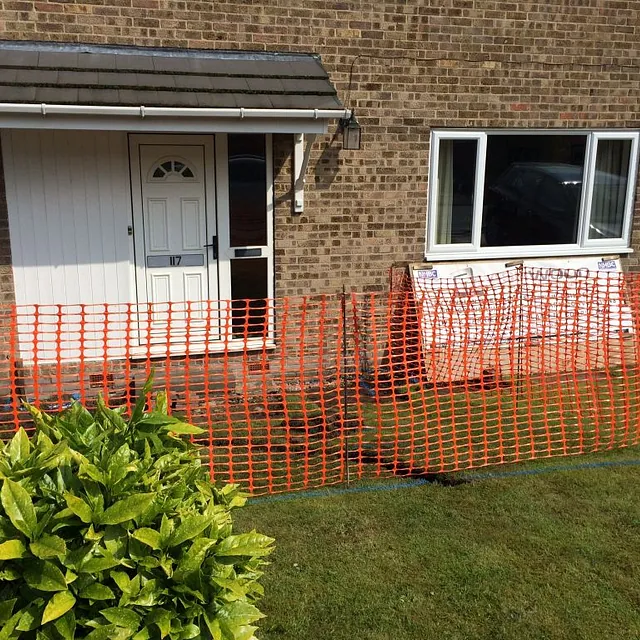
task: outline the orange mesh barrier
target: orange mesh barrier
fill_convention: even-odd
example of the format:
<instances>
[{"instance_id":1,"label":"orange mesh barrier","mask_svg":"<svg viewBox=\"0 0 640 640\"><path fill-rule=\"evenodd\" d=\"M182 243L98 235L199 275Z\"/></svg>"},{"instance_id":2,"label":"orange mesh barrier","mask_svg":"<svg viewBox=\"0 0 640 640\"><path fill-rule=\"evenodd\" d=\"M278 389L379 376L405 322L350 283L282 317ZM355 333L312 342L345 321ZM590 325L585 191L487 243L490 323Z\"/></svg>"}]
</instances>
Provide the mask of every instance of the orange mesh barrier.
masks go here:
<instances>
[{"instance_id":1,"label":"orange mesh barrier","mask_svg":"<svg viewBox=\"0 0 640 640\"><path fill-rule=\"evenodd\" d=\"M637 444L640 438L639 387L640 276L632 274L565 272L521 267L491 276L413 283L407 278L393 278L390 292L252 301L210 301L175 304L6 307L0 317L3 324L0 367L0 427L6 436L20 425L31 426L21 401L27 400L53 413L77 399L91 407L100 393L110 404L131 406L150 371L155 371L155 388L168 390L171 410L208 431L200 440L213 480L239 482L256 495L340 483L350 478L444 472L553 456L565 456Z\"/></svg>"}]
</instances>

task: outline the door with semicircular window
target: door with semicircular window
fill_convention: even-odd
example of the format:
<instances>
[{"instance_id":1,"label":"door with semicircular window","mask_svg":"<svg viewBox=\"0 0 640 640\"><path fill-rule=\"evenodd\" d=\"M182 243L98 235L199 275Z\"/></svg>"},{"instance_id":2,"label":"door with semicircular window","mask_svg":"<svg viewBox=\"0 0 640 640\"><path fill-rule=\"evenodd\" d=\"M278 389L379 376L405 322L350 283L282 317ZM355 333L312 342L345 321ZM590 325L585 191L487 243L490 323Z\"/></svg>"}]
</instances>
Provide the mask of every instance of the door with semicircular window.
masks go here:
<instances>
[{"instance_id":1,"label":"door with semicircular window","mask_svg":"<svg viewBox=\"0 0 640 640\"><path fill-rule=\"evenodd\" d=\"M147 304L149 313L148 322L149 337L152 344L167 343L171 352L175 345L197 345L207 341L219 339L216 217L215 213L213 152L209 138L197 136L187 142L158 144L154 139L140 138L135 147L139 170L139 195L134 228L136 252L136 282L139 302Z\"/></svg>"}]
</instances>

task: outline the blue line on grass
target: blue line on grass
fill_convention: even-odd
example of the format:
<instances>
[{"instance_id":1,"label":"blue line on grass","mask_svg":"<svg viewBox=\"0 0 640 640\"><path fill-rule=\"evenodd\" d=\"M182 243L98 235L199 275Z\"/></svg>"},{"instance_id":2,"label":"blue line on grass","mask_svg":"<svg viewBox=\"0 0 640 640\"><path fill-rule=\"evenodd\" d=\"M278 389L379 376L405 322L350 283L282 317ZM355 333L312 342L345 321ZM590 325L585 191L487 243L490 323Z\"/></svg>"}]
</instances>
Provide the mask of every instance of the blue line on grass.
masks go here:
<instances>
[{"instance_id":1,"label":"blue line on grass","mask_svg":"<svg viewBox=\"0 0 640 640\"><path fill-rule=\"evenodd\" d=\"M273 502L280 502L298 499L321 497L328 497L353 493L360 493L395 490L400 488L415 487L433 483L433 481L425 478L408 478L402 482L390 484L378 484L343 488L339 489L331 488L250 498L248 504L257 504ZM570 465L547 467L535 469L522 469L500 472L486 472L462 473L461 478L465 480L481 480L533 475L538 475L546 473L620 466L640 466L640 459L633 459L629 460L592 462Z\"/></svg>"}]
</instances>

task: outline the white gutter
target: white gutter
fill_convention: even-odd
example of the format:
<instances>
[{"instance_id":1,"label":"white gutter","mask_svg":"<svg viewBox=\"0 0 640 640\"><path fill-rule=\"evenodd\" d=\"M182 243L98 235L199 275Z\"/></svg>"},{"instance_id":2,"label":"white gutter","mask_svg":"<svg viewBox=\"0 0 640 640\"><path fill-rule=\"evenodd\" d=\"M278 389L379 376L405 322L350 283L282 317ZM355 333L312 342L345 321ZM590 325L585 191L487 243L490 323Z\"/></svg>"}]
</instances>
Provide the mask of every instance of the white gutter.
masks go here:
<instances>
[{"instance_id":1,"label":"white gutter","mask_svg":"<svg viewBox=\"0 0 640 640\"><path fill-rule=\"evenodd\" d=\"M0 103L0 114L39 115L45 117L49 115L113 116L123 116L144 118L151 117L241 118L310 119L317 120L321 119L350 118L351 112L347 109L276 109L254 108L184 108L162 107L128 106L104 106L48 104Z\"/></svg>"}]
</instances>

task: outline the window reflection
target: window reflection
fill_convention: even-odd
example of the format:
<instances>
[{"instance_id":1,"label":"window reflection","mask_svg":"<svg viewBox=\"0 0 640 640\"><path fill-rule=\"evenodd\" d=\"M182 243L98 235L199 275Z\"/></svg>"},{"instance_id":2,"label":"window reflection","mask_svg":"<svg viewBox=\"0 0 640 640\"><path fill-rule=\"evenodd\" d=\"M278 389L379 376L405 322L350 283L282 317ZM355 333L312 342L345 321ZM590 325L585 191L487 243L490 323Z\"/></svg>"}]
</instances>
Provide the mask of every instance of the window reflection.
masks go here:
<instances>
[{"instance_id":1,"label":"window reflection","mask_svg":"<svg viewBox=\"0 0 640 640\"><path fill-rule=\"evenodd\" d=\"M264 135L244 134L229 134L228 138L229 178L230 242L230 246L235 247L256 245L264 247L267 243L267 203L266 164L266 141Z\"/></svg>"}]
</instances>

